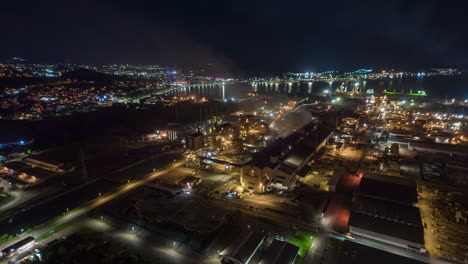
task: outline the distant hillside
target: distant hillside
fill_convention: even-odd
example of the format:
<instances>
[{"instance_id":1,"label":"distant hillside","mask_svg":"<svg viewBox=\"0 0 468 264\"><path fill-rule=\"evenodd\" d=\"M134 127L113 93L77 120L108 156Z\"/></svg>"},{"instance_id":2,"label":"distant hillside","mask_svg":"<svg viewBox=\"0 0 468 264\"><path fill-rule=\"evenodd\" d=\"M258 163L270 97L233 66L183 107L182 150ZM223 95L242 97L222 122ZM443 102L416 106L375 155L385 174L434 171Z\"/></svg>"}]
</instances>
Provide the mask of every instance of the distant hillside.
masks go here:
<instances>
[{"instance_id":1,"label":"distant hillside","mask_svg":"<svg viewBox=\"0 0 468 264\"><path fill-rule=\"evenodd\" d=\"M65 73L60 76L60 79L85 80L83 81L93 81L97 83L110 83L116 80L121 79L123 79L119 76L115 76L103 73L97 72L93 70L85 69L79 69Z\"/></svg>"}]
</instances>

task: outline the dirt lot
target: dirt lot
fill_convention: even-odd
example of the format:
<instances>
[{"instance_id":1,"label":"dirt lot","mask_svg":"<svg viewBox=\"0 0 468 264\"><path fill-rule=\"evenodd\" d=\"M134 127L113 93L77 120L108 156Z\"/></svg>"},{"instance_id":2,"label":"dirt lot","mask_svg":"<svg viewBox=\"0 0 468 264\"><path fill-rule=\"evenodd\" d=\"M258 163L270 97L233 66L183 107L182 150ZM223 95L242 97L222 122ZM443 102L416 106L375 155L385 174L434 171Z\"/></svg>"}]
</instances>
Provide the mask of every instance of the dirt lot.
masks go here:
<instances>
[{"instance_id":1,"label":"dirt lot","mask_svg":"<svg viewBox=\"0 0 468 264\"><path fill-rule=\"evenodd\" d=\"M467 261L468 257L467 251L468 249L468 211L465 210L468 206L467 191L441 191L437 188L432 187L425 185L419 185L419 196L420 194L419 206L421 210L422 219L425 226L425 236L426 246L431 255L452 260Z\"/></svg>"}]
</instances>

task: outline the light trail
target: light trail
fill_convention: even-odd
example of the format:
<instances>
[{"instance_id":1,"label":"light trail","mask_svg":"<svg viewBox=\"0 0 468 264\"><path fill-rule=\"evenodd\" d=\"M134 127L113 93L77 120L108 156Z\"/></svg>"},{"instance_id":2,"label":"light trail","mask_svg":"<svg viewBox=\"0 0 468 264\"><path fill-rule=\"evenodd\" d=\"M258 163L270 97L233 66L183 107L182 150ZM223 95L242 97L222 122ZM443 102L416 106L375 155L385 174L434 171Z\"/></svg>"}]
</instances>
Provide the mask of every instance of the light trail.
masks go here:
<instances>
[{"instance_id":1,"label":"light trail","mask_svg":"<svg viewBox=\"0 0 468 264\"><path fill-rule=\"evenodd\" d=\"M117 191L112 193L100 195L101 196L89 204L71 212L57 220L49 223L38 230L35 230L34 233L38 234L42 234L49 231L55 227L59 225L67 222L72 221L85 214L100 206L113 200L141 186L142 186L158 177L167 173L183 165L184 163L182 160L181 162L175 163L170 167L164 170L158 172L154 172L149 174L145 178L131 182L123 186ZM14 243L16 241L10 241L10 243ZM23 238L18 238L17 241L21 239Z\"/></svg>"}]
</instances>

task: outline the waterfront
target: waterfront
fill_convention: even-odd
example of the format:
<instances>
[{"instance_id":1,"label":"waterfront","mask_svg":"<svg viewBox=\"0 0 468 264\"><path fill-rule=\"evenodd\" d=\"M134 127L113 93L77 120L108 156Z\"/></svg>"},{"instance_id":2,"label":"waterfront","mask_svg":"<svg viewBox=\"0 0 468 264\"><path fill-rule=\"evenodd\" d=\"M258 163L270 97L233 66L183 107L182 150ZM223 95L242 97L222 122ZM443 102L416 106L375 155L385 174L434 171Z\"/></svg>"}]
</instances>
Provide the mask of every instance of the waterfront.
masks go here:
<instances>
[{"instance_id":1,"label":"waterfront","mask_svg":"<svg viewBox=\"0 0 468 264\"><path fill-rule=\"evenodd\" d=\"M202 86L181 88L175 91L173 95L180 96L192 96L203 97L222 100L229 100L233 98L242 98L247 96L250 92L261 93L281 93L295 95L301 95L321 93L326 90L333 92L343 84L350 92L357 82L337 82L313 81L309 82L305 81L300 82L259 82L255 84L248 82L239 82L222 85L208 85ZM468 74L460 74L462 75L446 76L416 77L398 78L383 80L362 80L358 82L362 91L372 90L376 93L381 93L385 90L390 92L407 93L420 91L425 91L430 97L443 98L447 97L449 99L453 98L464 99L468 98Z\"/></svg>"}]
</instances>

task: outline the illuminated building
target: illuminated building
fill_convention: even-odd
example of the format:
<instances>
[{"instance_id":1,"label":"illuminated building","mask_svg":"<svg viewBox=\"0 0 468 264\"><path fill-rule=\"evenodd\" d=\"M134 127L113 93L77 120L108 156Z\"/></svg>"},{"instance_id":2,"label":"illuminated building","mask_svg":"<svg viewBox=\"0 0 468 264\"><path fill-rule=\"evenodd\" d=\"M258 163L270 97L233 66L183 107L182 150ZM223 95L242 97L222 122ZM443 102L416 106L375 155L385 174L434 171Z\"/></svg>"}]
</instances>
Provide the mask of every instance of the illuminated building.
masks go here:
<instances>
[{"instance_id":1,"label":"illuminated building","mask_svg":"<svg viewBox=\"0 0 468 264\"><path fill-rule=\"evenodd\" d=\"M204 136L202 133L196 132L198 133L194 133L186 137L186 148L192 150L198 150L203 148L204 146Z\"/></svg>"},{"instance_id":2,"label":"illuminated building","mask_svg":"<svg viewBox=\"0 0 468 264\"><path fill-rule=\"evenodd\" d=\"M310 162L316 152L320 150L327 142L331 134L331 130L322 126L311 123L305 126L298 131L283 139L278 140L260 152L254 154L252 159L241 167L241 183L243 187L252 192L264 192L267 187L272 187L282 189L293 188L301 170Z\"/></svg>"}]
</instances>

